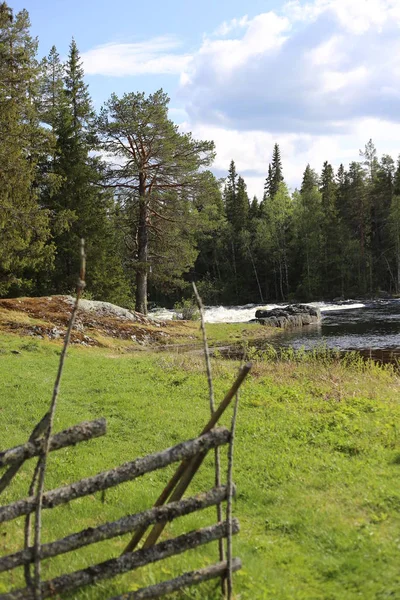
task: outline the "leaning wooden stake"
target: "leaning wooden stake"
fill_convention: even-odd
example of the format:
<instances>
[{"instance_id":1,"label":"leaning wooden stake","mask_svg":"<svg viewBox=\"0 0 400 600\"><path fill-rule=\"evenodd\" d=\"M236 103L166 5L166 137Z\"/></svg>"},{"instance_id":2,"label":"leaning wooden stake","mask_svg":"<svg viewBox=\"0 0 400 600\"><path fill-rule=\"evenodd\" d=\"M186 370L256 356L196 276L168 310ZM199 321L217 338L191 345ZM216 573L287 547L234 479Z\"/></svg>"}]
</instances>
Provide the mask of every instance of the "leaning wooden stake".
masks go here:
<instances>
[{"instance_id":1,"label":"leaning wooden stake","mask_svg":"<svg viewBox=\"0 0 400 600\"><path fill-rule=\"evenodd\" d=\"M232 550L232 502L234 493L233 474L234 439L235 439L237 415L239 400L239 391L237 391L232 419L231 428L231 435L228 453L228 465L227 486L228 490L227 507L227 511L226 515L228 531L227 540L227 569L226 573L227 589L227 600L231 600L233 592L233 580L232 576L234 569L233 565Z\"/></svg>"},{"instance_id":2,"label":"leaning wooden stake","mask_svg":"<svg viewBox=\"0 0 400 600\"><path fill-rule=\"evenodd\" d=\"M202 335L207 376L209 391L210 414L212 416L215 411L215 405L211 364L205 325L204 309L202 301L194 281L193 280L192 284L200 314ZM220 456L218 447L214 450L215 460L215 485L216 487L220 486L221 482ZM225 558L225 554L223 540L219 540L219 556L220 562L224 562ZM222 504L217 504L217 520L218 522L222 520ZM225 581L222 580L223 593L225 593Z\"/></svg>"},{"instance_id":3,"label":"leaning wooden stake","mask_svg":"<svg viewBox=\"0 0 400 600\"><path fill-rule=\"evenodd\" d=\"M230 389L222 401L201 433L202 435L211 430L216 424L228 406L251 369L251 363L247 363L241 368L237 377ZM193 458L192 461L184 460L180 465L153 506L161 506L166 502L186 471L193 472ZM125 554L134 550L146 532L147 528L139 528L126 547L123 552ZM199 457L200 465L205 457Z\"/></svg>"},{"instance_id":4,"label":"leaning wooden stake","mask_svg":"<svg viewBox=\"0 0 400 600\"><path fill-rule=\"evenodd\" d=\"M41 516L46 468L52 430L62 374L67 350L78 309L80 297L85 285L86 258L84 247L84 241L82 238L81 243L81 259L80 274L77 286L76 298L65 337L63 347L60 358L59 366L54 386L52 398L49 411L49 422L45 434L43 453L40 458L40 464L38 478L34 535L34 595L36 600L41 600L40 571L41 522Z\"/></svg>"}]
</instances>

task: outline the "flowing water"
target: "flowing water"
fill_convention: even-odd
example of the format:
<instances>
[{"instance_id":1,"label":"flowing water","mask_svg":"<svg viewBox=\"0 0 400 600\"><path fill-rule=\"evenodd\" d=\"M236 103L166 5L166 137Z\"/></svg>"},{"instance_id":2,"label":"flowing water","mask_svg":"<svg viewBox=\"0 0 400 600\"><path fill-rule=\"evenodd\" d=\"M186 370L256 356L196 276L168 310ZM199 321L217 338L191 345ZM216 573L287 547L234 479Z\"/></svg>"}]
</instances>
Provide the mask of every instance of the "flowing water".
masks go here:
<instances>
[{"instance_id":1,"label":"flowing water","mask_svg":"<svg viewBox=\"0 0 400 600\"><path fill-rule=\"evenodd\" d=\"M386 361L400 358L400 299L380 300L359 302L350 300L337 303L309 303L313 306L320 307L322 319L320 324L284 331L268 342L277 347L292 347L297 350L303 347L307 350L319 346L346 351L356 350L375 359ZM253 304L244 306L222 307L205 307L205 320L210 323L223 322L247 322L254 318L257 308L264 308L271 309L285 304L257 305ZM154 311L153 316L163 319L171 319L175 313L169 310L163 309Z\"/></svg>"}]
</instances>

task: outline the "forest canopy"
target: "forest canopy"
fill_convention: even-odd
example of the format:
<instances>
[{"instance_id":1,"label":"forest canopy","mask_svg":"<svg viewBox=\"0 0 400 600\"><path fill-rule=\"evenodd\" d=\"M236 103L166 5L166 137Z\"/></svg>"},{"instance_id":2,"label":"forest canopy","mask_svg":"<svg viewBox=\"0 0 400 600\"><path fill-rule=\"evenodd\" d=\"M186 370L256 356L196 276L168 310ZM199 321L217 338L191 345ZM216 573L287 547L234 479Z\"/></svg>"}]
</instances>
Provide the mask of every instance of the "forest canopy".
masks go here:
<instances>
[{"instance_id":1,"label":"forest canopy","mask_svg":"<svg viewBox=\"0 0 400 600\"><path fill-rule=\"evenodd\" d=\"M301 301L376 294L382 291L400 294L400 160L387 155L379 156L371 139L349 165L340 165L336 172L328 159L321 165L306 165L301 186L293 191L288 188L278 142L271 150L271 163L266 166L263 198L249 198L245 181L232 160L225 178L219 181L210 170L215 153L214 142L194 139L190 133L182 132L168 116L168 97L161 89L149 95L134 91L119 97L114 93L97 114L94 110L77 45L72 39L67 60L62 61L54 45L47 57L38 58L38 40L31 36L28 11L15 14L5 2L0 4L0 296L65 294L73 291L79 262L79 238L85 237L88 257L87 293L91 298L109 301L147 312L148 301L167 305L191 294L190 280L195 279L206 304Z\"/></svg>"}]
</instances>

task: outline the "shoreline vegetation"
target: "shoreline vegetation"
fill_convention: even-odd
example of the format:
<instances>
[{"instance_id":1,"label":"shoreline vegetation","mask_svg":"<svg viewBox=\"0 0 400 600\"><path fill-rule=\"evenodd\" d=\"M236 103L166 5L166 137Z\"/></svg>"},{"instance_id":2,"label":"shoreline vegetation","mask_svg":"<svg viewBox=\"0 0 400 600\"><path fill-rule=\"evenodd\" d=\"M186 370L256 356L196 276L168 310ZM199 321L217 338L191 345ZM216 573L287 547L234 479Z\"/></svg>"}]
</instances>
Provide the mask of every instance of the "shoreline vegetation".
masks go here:
<instances>
[{"instance_id":1,"label":"shoreline vegetation","mask_svg":"<svg viewBox=\"0 0 400 600\"><path fill-rule=\"evenodd\" d=\"M234 553L242 558L244 569L235 575L235 592L243 599L343 599L395 597L399 586L398 547L400 536L400 494L398 488L400 458L399 421L399 374L393 365L381 366L353 354L343 360L330 353L283 353L279 356L252 350L253 369L241 393L237 431L234 480L238 490L233 513L241 522L241 531L234 541ZM106 417L109 431L106 437L49 456L48 490L197 435L209 413L205 364L201 354L171 350L129 353L117 346L91 347L74 344L68 351L55 426L56 432L80 420ZM48 406L62 343L0 331L0 377L4 383L0 396L3 447L9 447L21 443ZM170 472L143 477L140 481L123 485L107 493L104 504L99 493L74 503L75 524L70 522L68 507L59 507L42 517L45 541L145 508L156 499ZM73 597L89 599L104 598L168 578L182 571L202 567L216 559L218 549L212 544L179 560L174 559L87 589ZM127 541L123 537L96 545L79 557L68 556L68 571L120 554ZM216 401L221 398L234 377L240 362L217 357L212 358ZM168 525L165 537L212 523L215 514L209 509ZM15 521L2 528L2 554L13 552L21 545L20 523ZM25 495L33 466L26 465L2 500L8 502ZM252 326L206 325L210 339L229 340ZM195 493L214 480L212 463L208 460L190 487ZM0 575L0 592L20 586L23 574L18 571ZM65 557L43 566L43 577L47 579L65 569ZM199 323L172 322L181 337L199 329ZM217 599L220 592L212 582L201 589L204 598ZM199 590L191 589L176 598L198 598ZM226 426L231 418L228 413L221 421ZM225 477L226 461L223 457L222 472ZM267 328L257 326L265 334Z\"/></svg>"}]
</instances>

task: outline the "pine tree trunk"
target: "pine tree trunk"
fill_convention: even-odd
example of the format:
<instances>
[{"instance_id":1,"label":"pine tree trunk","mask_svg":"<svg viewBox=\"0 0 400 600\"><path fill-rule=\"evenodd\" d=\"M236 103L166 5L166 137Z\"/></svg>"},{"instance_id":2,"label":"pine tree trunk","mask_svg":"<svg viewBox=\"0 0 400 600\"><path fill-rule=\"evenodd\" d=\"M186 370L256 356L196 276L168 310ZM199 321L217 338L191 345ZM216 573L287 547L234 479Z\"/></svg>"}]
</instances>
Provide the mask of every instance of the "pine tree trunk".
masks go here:
<instances>
[{"instance_id":1,"label":"pine tree trunk","mask_svg":"<svg viewBox=\"0 0 400 600\"><path fill-rule=\"evenodd\" d=\"M140 173L139 180L139 212L138 235L138 265L136 279L136 301L135 310L145 315L147 314L147 273L148 251L148 238L147 221L148 213L145 195L145 176Z\"/></svg>"}]
</instances>

